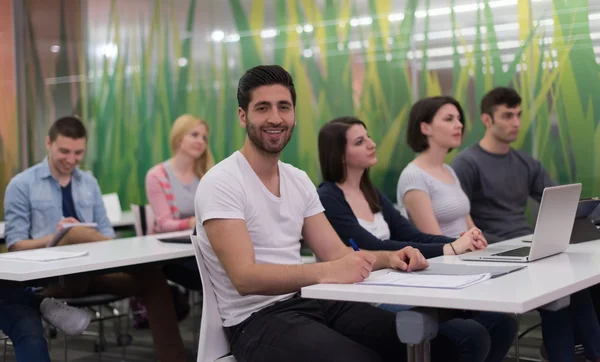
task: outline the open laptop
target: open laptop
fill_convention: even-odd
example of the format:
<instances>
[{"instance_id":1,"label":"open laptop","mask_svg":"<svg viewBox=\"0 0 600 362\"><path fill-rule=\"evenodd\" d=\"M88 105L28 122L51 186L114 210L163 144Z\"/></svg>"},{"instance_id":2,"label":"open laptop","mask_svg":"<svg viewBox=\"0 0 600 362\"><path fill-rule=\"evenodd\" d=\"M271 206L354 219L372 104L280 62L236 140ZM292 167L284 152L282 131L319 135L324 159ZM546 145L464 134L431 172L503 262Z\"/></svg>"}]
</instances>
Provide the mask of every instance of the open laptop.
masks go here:
<instances>
[{"instance_id":1,"label":"open laptop","mask_svg":"<svg viewBox=\"0 0 600 362\"><path fill-rule=\"evenodd\" d=\"M515 262L529 262L557 254L565 251L569 244L582 187L581 183L549 187L544 189L540 205L533 237L530 246L491 246L484 250L467 253L460 255L461 260Z\"/></svg>"},{"instance_id":2,"label":"open laptop","mask_svg":"<svg viewBox=\"0 0 600 362\"><path fill-rule=\"evenodd\" d=\"M600 231L597 225L599 222L598 218L600 215L600 199L596 198L587 198L579 201L572 232L571 239L571 244L573 244L600 239Z\"/></svg>"}]
</instances>

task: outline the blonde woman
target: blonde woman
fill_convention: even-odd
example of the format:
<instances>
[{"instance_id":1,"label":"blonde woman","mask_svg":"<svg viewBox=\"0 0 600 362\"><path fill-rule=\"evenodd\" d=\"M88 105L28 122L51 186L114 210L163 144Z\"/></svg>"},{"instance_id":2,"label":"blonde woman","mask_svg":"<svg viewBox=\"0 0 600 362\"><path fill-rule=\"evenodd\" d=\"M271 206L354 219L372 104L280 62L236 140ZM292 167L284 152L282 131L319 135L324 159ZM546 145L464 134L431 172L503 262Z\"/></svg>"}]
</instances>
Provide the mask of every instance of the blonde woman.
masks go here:
<instances>
[{"instance_id":1,"label":"blonde woman","mask_svg":"<svg viewBox=\"0 0 600 362\"><path fill-rule=\"evenodd\" d=\"M214 160L208 144L209 127L205 121L191 115L185 114L176 119L170 132L170 147L174 156L149 170L146 176L146 190L148 199L155 216L154 232L160 233L191 229L195 226L194 205L194 195L200 179L214 164Z\"/></svg>"},{"instance_id":2,"label":"blonde woman","mask_svg":"<svg viewBox=\"0 0 600 362\"><path fill-rule=\"evenodd\" d=\"M214 160L208 144L209 126L203 119L185 113L176 119L170 131L170 145L173 156L169 159L151 168L146 175L146 187L147 197L155 215L155 224L153 229L155 233L161 233L192 229L195 225L194 197L199 181L214 164ZM188 289L198 290L202 288L195 258L192 257L175 263L164 265L163 271L167 279Z\"/></svg>"}]
</instances>

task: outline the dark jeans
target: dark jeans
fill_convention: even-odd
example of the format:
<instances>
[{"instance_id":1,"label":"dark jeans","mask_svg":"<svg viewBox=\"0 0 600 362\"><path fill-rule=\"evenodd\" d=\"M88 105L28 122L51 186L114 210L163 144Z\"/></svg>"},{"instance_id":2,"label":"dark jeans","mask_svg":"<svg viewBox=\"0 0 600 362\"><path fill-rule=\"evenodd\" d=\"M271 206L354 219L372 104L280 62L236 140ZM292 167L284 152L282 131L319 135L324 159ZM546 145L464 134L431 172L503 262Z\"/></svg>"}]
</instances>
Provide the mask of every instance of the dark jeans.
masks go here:
<instances>
[{"instance_id":1,"label":"dark jeans","mask_svg":"<svg viewBox=\"0 0 600 362\"><path fill-rule=\"evenodd\" d=\"M550 362L574 362L576 359L574 349L576 341L583 345L586 357L592 361L600 357L600 326L589 291L586 289L571 295L570 306L557 311L553 311L539 310L542 321L542 333L544 343Z\"/></svg>"},{"instance_id":2,"label":"dark jeans","mask_svg":"<svg viewBox=\"0 0 600 362\"><path fill-rule=\"evenodd\" d=\"M13 343L17 362L27 362L31 361L42 362L50 362L47 343L45 338L39 311L39 306L41 299L31 292L21 288L0 288L0 329L10 338Z\"/></svg>"},{"instance_id":3,"label":"dark jeans","mask_svg":"<svg viewBox=\"0 0 600 362\"><path fill-rule=\"evenodd\" d=\"M183 286L184 288L196 291L202 291L202 286L196 258L188 258L176 263L168 264L163 267L163 272L167 280Z\"/></svg>"},{"instance_id":4,"label":"dark jeans","mask_svg":"<svg viewBox=\"0 0 600 362\"><path fill-rule=\"evenodd\" d=\"M482 312L465 312L444 310L444 315L451 319L444 321L440 321L438 333L453 342L458 352L458 360L468 362L499 362L503 361L516 337L518 330L518 324L516 318L502 313ZM378 307L395 313L411 309L411 307L397 305L383 304Z\"/></svg>"},{"instance_id":5,"label":"dark jeans","mask_svg":"<svg viewBox=\"0 0 600 362\"><path fill-rule=\"evenodd\" d=\"M0 288L0 300L6 303L11 304L20 304L25 305L31 308L36 311L39 311L40 306L43 299L43 297L36 294L30 289L21 287L7 287L3 288Z\"/></svg>"},{"instance_id":6,"label":"dark jeans","mask_svg":"<svg viewBox=\"0 0 600 362\"><path fill-rule=\"evenodd\" d=\"M344 302L305 299L296 295L289 300L277 303L253 314L243 322L235 326L224 328L229 338L232 353L239 362L308 362L397 362L406 360L406 346L398 340L394 313L364 303ZM452 342L442 335L432 341L433 360L448 362L457 360L457 352Z\"/></svg>"}]
</instances>

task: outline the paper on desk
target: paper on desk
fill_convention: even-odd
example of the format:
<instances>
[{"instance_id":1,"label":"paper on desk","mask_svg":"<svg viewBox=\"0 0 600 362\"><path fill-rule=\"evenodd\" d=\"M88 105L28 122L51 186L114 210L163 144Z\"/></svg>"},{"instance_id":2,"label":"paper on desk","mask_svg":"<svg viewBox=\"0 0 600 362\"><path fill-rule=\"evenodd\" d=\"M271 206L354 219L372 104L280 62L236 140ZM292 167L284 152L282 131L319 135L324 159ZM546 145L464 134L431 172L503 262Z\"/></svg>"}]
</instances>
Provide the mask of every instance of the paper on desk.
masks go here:
<instances>
[{"instance_id":1,"label":"paper on desk","mask_svg":"<svg viewBox=\"0 0 600 362\"><path fill-rule=\"evenodd\" d=\"M395 272L390 272L383 275L369 278L364 281L356 284L393 286L416 287L431 288L454 289L461 289L482 282L491 278L491 274L487 273L470 275L428 275L411 273Z\"/></svg>"},{"instance_id":2,"label":"paper on desk","mask_svg":"<svg viewBox=\"0 0 600 362\"><path fill-rule=\"evenodd\" d=\"M59 260L79 257L83 256L88 255L88 251L78 252L72 252L62 251L43 249L35 249L37 250L32 250L17 252L12 252L0 254L0 259L11 259L15 260L36 261L42 262Z\"/></svg>"}]
</instances>

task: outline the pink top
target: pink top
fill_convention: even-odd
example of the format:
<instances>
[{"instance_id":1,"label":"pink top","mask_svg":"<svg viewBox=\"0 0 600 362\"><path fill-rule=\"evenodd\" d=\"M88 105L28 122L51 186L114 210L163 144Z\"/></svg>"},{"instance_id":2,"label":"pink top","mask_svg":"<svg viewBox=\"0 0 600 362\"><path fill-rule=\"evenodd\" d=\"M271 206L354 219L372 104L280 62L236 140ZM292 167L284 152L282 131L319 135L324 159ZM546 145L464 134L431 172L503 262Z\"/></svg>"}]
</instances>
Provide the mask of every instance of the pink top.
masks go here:
<instances>
[{"instance_id":1,"label":"pink top","mask_svg":"<svg viewBox=\"0 0 600 362\"><path fill-rule=\"evenodd\" d=\"M149 170L145 178L147 198L155 216L155 223L153 229L153 233L161 233L177 231L189 229L189 221L191 218L180 219L179 210L175 204L175 199L169 179L163 163L160 163Z\"/></svg>"}]
</instances>

